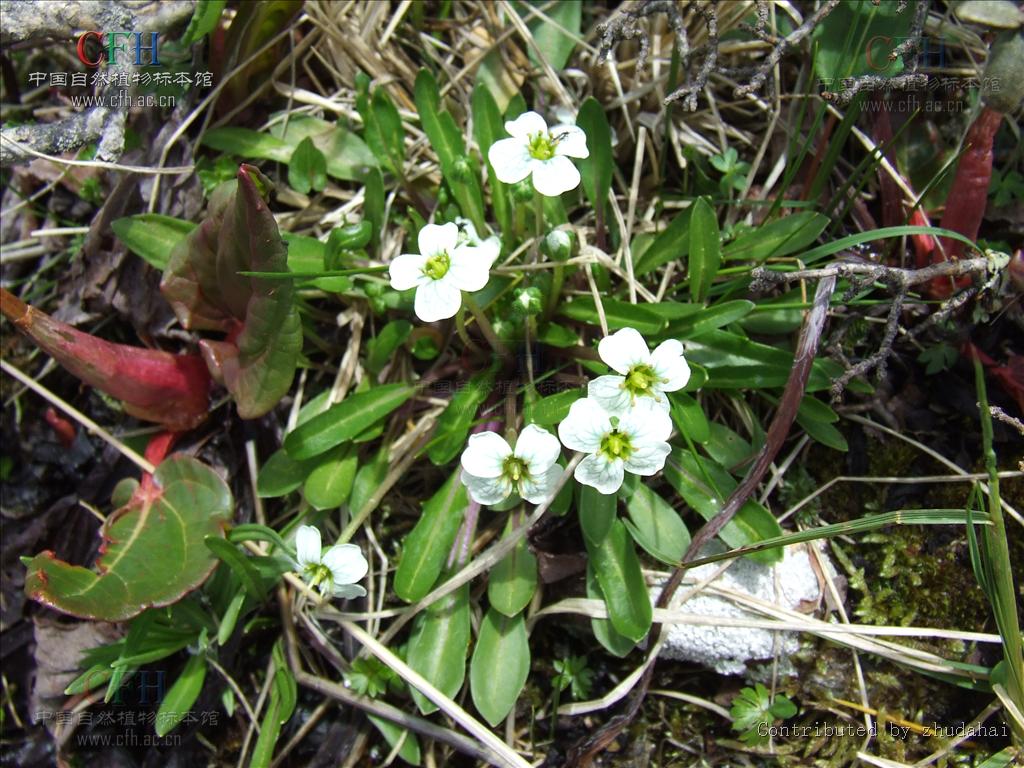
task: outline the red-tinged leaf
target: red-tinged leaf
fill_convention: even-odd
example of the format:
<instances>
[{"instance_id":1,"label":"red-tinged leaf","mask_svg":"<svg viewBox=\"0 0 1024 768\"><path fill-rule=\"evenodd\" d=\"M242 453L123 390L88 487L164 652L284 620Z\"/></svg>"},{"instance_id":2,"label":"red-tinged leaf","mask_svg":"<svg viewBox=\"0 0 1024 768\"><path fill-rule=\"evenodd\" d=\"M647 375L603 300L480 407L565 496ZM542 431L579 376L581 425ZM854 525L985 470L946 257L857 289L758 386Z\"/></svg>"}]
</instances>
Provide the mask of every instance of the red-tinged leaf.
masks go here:
<instances>
[{"instance_id":1,"label":"red-tinged leaf","mask_svg":"<svg viewBox=\"0 0 1024 768\"><path fill-rule=\"evenodd\" d=\"M994 139L1004 115L987 106L971 126L965 139L966 149L959 159L955 176L949 192L941 227L960 233L972 240L976 240L985 211L992 172ZM963 243L946 238L939 238L948 259L961 258L965 247Z\"/></svg>"},{"instance_id":2,"label":"red-tinged leaf","mask_svg":"<svg viewBox=\"0 0 1024 768\"><path fill-rule=\"evenodd\" d=\"M52 608L80 618L108 621L125 621L150 607L170 605L204 582L218 562L203 541L206 536L222 537L234 505L227 485L214 471L192 458L178 454L159 464L150 484L140 484L128 503L110 515L100 531L103 541L95 570L68 564L48 551L36 555L29 563L25 581L26 595Z\"/></svg>"},{"instance_id":3,"label":"red-tinged leaf","mask_svg":"<svg viewBox=\"0 0 1024 768\"><path fill-rule=\"evenodd\" d=\"M167 352L112 343L75 329L26 304L5 290L0 289L0 309L5 316L67 370L86 383L123 402L125 411L140 419L157 422L175 431L191 429L203 421L207 416L210 376L201 358L195 354L175 355Z\"/></svg>"},{"instance_id":4,"label":"red-tinged leaf","mask_svg":"<svg viewBox=\"0 0 1024 768\"><path fill-rule=\"evenodd\" d=\"M221 331L228 335L225 340L203 340L201 350L212 375L230 391L243 418L255 418L269 411L287 391L291 383L302 344L302 333L291 281L242 276L240 272L287 272L287 249L263 195L271 190L271 183L254 167L241 165L236 187L222 189L211 201L208 217L174 249L160 288L186 328Z\"/></svg>"}]
</instances>

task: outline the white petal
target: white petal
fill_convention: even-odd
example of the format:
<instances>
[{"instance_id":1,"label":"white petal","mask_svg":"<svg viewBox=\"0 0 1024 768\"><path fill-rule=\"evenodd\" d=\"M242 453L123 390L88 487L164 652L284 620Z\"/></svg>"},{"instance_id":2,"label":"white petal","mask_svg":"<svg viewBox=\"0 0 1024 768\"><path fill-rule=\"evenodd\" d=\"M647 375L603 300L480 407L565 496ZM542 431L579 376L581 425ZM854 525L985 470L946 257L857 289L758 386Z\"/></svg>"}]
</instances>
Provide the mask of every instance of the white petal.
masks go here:
<instances>
[{"instance_id":1,"label":"white petal","mask_svg":"<svg viewBox=\"0 0 1024 768\"><path fill-rule=\"evenodd\" d=\"M655 442L646 445L642 448L634 451L625 462L625 469L637 475L648 476L655 474L664 467L665 460L672 449L667 442Z\"/></svg>"},{"instance_id":2,"label":"white petal","mask_svg":"<svg viewBox=\"0 0 1024 768\"><path fill-rule=\"evenodd\" d=\"M352 599L366 596L367 592L363 587L355 584L335 584L332 589L333 597L341 599Z\"/></svg>"},{"instance_id":3,"label":"white petal","mask_svg":"<svg viewBox=\"0 0 1024 768\"><path fill-rule=\"evenodd\" d=\"M617 375L604 375L588 382L588 397L596 400L609 415L619 415L627 411L632 405L630 396L624 386L625 377Z\"/></svg>"},{"instance_id":4,"label":"white petal","mask_svg":"<svg viewBox=\"0 0 1024 768\"><path fill-rule=\"evenodd\" d=\"M461 293L457 287L450 282L443 280L431 280L417 288L414 304L416 315L426 323L453 317L458 311L461 306Z\"/></svg>"},{"instance_id":5,"label":"white petal","mask_svg":"<svg viewBox=\"0 0 1024 768\"><path fill-rule=\"evenodd\" d=\"M519 485L519 495L526 501L533 504L541 504L551 496L564 468L557 464L554 464L542 473L532 475L527 479L522 480Z\"/></svg>"},{"instance_id":6,"label":"white petal","mask_svg":"<svg viewBox=\"0 0 1024 768\"><path fill-rule=\"evenodd\" d=\"M453 251L457 245L458 235L458 228L456 224L450 222L442 225L427 224L420 231L418 235L418 243L420 254L429 257L447 251Z\"/></svg>"},{"instance_id":7,"label":"white petal","mask_svg":"<svg viewBox=\"0 0 1024 768\"><path fill-rule=\"evenodd\" d=\"M368 563L359 547L353 544L338 544L329 548L323 555L323 564L330 569L335 584L352 584L363 578L368 571Z\"/></svg>"},{"instance_id":8,"label":"white petal","mask_svg":"<svg viewBox=\"0 0 1024 768\"><path fill-rule=\"evenodd\" d=\"M460 476L471 498L476 502L483 505L493 505L498 504L507 499L512 492L512 485L510 480L505 476L486 478L475 476L463 470Z\"/></svg>"},{"instance_id":9,"label":"white petal","mask_svg":"<svg viewBox=\"0 0 1024 768\"><path fill-rule=\"evenodd\" d=\"M321 563L321 535L319 530L313 526L304 525L299 527L295 537L297 560L300 566Z\"/></svg>"},{"instance_id":10,"label":"white petal","mask_svg":"<svg viewBox=\"0 0 1024 768\"><path fill-rule=\"evenodd\" d=\"M490 252L482 247L463 246L457 249L452 253L449 269L444 278L460 289L470 292L481 290L488 283L490 266L492 261Z\"/></svg>"},{"instance_id":11,"label":"white petal","mask_svg":"<svg viewBox=\"0 0 1024 768\"><path fill-rule=\"evenodd\" d=\"M520 139L524 139L535 134L548 132L547 123L541 115L533 111L528 111L511 121L507 121L504 126L506 131L512 136Z\"/></svg>"},{"instance_id":12,"label":"white petal","mask_svg":"<svg viewBox=\"0 0 1024 768\"><path fill-rule=\"evenodd\" d=\"M479 249L482 253L489 261L489 266L493 264L499 257L501 249L501 239L496 235L492 235L480 244Z\"/></svg>"},{"instance_id":13,"label":"white petal","mask_svg":"<svg viewBox=\"0 0 1024 768\"><path fill-rule=\"evenodd\" d=\"M464 217L456 217L454 221L460 230L460 238L463 238L464 243L475 246L480 244L480 240L477 233L474 225L472 221Z\"/></svg>"},{"instance_id":14,"label":"white petal","mask_svg":"<svg viewBox=\"0 0 1024 768\"><path fill-rule=\"evenodd\" d=\"M413 254L402 254L391 261L389 268L389 274L392 287L397 290L406 290L428 282L430 278L423 272L428 256Z\"/></svg>"},{"instance_id":15,"label":"white petal","mask_svg":"<svg viewBox=\"0 0 1024 768\"><path fill-rule=\"evenodd\" d=\"M623 375L627 374L630 367L639 364L650 364L650 353L644 339L636 329L627 327L600 340L598 347L598 353L602 360L613 369Z\"/></svg>"},{"instance_id":16,"label":"white petal","mask_svg":"<svg viewBox=\"0 0 1024 768\"><path fill-rule=\"evenodd\" d=\"M658 382L656 388L662 391L670 392L682 389L687 383L690 377L690 369L684 358L683 345L677 340L671 339L661 343L651 354L651 364L658 377L667 381Z\"/></svg>"},{"instance_id":17,"label":"white petal","mask_svg":"<svg viewBox=\"0 0 1024 768\"><path fill-rule=\"evenodd\" d=\"M574 476L578 482L595 488L605 495L617 492L621 486L624 478L623 462L620 460L610 461L605 457L595 453L584 458L575 469Z\"/></svg>"},{"instance_id":18,"label":"white petal","mask_svg":"<svg viewBox=\"0 0 1024 768\"><path fill-rule=\"evenodd\" d=\"M547 471L560 458L561 446L557 438L549 432L538 426L532 424L525 427L517 439L514 455L525 461L531 474L539 474Z\"/></svg>"},{"instance_id":19,"label":"white petal","mask_svg":"<svg viewBox=\"0 0 1024 768\"><path fill-rule=\"evenodd\" d=\"M488 151L488 159L499 181L508 184L514 184L520 182L529 175L533 159L529 154L528 147L522 140L515 138L498 140L492 144Z\"/></svg>"},{"instance_id":20,"label":"white petal","mask_svg":"<svg viewBox=\"0 0 1024 768\"><path fill-rule=\"evenodd\" d=\"M617 426L618 430L628 435L634 449L639 450L648 445L667 440L672 430L672 422L667 408L661 407L649 397L637 398L634 407L620 417Z\"/></svg>"},{"instance_id":21,"label":"white petal","mask_svg":"<svg viewBox=\"0 0 1024 768\"><path fill-rule=\"evenodd\" d=\"M564 445L571 450L587 452L594 452L598 450L602 439L612 429L608 415L597 402L588 398L582 398L573 403L567 416L559 425L558 430L559 437Z\"/></svg>"},{"instance_id":22,"label":"white petal","mask_svg":"<svg viewBox=\"0 0 1024 768\"><path fill-rule=\"evenodd\" d=\"M581 179L579 171L568 157L557 155L549 160L543 161L534 161L533 166L533 183L535 188L540 194L550 197L556 197L577 187Z\"/></svg>"},{"instance_id":23,"label":"white petal","mask_svg":"<svg viewBox=\"0 0 1024 768\"><path fill-rule=\"evenodd\" d=\"M469 474L482 478L494 478L502 475L505 460L514 453L506 440L494 431L487 431L471 435L461 458L461 465Z\"/></svg>"},{"instance_id":24,"label":"white petal","mask_svg":"<svg viewBox=\"0 0 1024 768\"><path fill-rule=\"evenodd\" d=\"M586 158L590 156L586 141L586 133L576 125L558 125L551 129L551 134L558 139L555 149L555 154L579 158Z\"/></svg>"}]
</instances>

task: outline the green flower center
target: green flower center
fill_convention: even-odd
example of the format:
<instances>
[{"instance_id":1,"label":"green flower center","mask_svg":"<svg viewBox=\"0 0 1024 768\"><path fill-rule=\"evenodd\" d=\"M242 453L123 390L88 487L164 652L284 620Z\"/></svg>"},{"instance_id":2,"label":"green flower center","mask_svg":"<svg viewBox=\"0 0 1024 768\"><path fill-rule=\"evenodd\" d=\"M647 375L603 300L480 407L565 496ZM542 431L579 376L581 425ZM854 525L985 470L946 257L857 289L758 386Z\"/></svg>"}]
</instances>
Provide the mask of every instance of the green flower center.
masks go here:
<instances>
[{"instance_id":1,"label":"green flower center","mask_svg":"<svg viewBox=\"0 0 1024 768\"><path fill-rule=\"evenodd\" d=\"M528 464L523 460L510 454L504 461L503 466L503 475L511 479L514 484L518 484L522 479L528 478L530 474Z\"/></svg>"},{"instance_id":2,"label":"green flower center","mask_svg":"<svg viewBox=\"0 0 1024 768\"><path fill-rule=\"evenodd\" d=\"M551 134L546 132L540 132L529 137L528 148L528 152L532 158L542 161L551 160L555 155L555 147L557 142Z\"/></svg>"},{"instance_id":3,"label":"green flower center","mask_svg":"<svg viewBox=\"0 0 1024 768\"><path fill-rule=\"evenodd\" d=\"M424 274L433 280L438 280L445 276L450 269L451 259L447 251L443 251L429 258L423 268Z\"/></svg>"},{"instance_id":4,"label":"green flower center","mask_svg":"<svg viewBox=\"0 0 1024 768\"><path fill-rule=\"evenodd\" d=\"M327 566L317 563L306 564L304 571L304 575L311 588L315 588L319 586L322 592L326 592L332 587L333 581L333 575L331 571Z\"/></svg>"},{"instance_id":5,"label":"green flower center","mask_svg":"<svg viewBox=\"0 0 1024 768\"><path fill-rule=\"evenodd\" d=\"M612 461L620 459L626 461L632 453L633 449L629 435L614 429L602 438L599 451L608 459Z\"/></svg>"},{"instance_id":6,"label":"green flower center","mask_svg":"<svg viewBox=\"0 0 1024 768\"><path fill-rule=\"evenodd\" d=\"M634 396L651 394L652 386L662 380L655 372L651 366L644 364L638 364L630 368L625 378L624 387Z\"/></svg>"}]
</instances>

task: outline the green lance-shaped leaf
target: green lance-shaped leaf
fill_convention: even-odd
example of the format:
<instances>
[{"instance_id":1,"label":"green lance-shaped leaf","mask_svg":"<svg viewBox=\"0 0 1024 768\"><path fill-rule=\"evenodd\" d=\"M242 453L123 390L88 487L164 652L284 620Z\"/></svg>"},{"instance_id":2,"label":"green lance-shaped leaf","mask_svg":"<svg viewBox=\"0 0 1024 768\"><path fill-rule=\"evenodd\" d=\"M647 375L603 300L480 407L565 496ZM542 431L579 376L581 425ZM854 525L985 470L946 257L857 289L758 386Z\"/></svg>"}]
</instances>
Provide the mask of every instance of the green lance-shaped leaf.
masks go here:
<instances>
[{"instance_id":1,"label":"green lance-shaped leaf","mask_svg":"<svg viewBox=\"0 0 1024 768\"><path fill-rule=\"evenodd\" d=\"M257 477L257 493L260 498L275 498L284 496L300 487L314 466L312 461L299 462L291 458L283 448L273 453L259 470Z\"/></svg>"},{"instance_id":2,"label":"green lance-shaped leaf","mask_svg":"<svg viewBox=\"0 0 1024 768\"><path fill-rule=\"evenodd\" d=\"M373 91L372 98L369 92L369 78L361 72L356 78L357 90L356 106L365 126L364 134L367 144L381 164L397 176L403 176L404 150L404 133L399 112L384 88L378 87Z\"/></svg>"},{"instance_id":3,"label":"green lance-shaped leaf","mask_svg":"<svg viewBox=\"0 0 1024 768\"><path fill-rule=\"evenodd\" d=\"M368 719L377 729L388 743L389 747L393 749L400 744L398 756L408 764L416 766L421 765L421 752L419 743L415 734L390 721L380 717L368 715Z\"/></svg>"},{"instance_id":4,"label":"green lance-shaped leaf","mask_svg":"<svg viewBox=\"0 0 1024 768\"><path fill-rule=\"evenodd\" d=\"M468 503L466 489L460 480L461 468L457 468L444 485L424 504L422 516L405 540L400 561L394 579L394 589L397 595L408 602L415 602L427 594L436 581L442 570L456 536Z\"/></svg>"},{"instance_id":5,"label":"green lance-shaped leaf","mask_svg":"<svg viewBox=\"0 0 1024 768\"><path fill-rule=\"evenodd\" d=\"M579 522L588 546L600 546L610 531L617 514L617 496L613 493L607 495L588 485L579 485L578 508Z\"/></svg>"},{"instance_id":6,"label":"green lance-shaped leaf","mask_svg":"<svg viewBox=\"0 0 1024 768\"><path fill-rule=\"evenodd\" d=\"M607 607L612 625L617 632L633 641L638 641L645 636L652 623L653 610L651 601L641 569L640 562L631 539L623 523L616 519L602 542L595 546L585 540L590 558Z\"/></svg>"},{"instance_id":7,"label":"green lance-shaped leaf","mask_svg":"<svg viewBox=\"0 0 1024 768\"><path fill-rule=\"evenodd\" d=\"M619 658L624 657L636 646L636 642L617 632L608 619L595 619L591 619L591 626L595 637L602 646L610 653ZM587 564L586 581L586 594L589 599L600 600L604 601L604 597L597 579L592 562Z\"/></svg>"},{"instance_id":8,"label":"green lance-shaped leaf","mask_svg":"<svg viewBox=\"0 0 1024 768\"><path fill-rule=\"evenodd\" d=\"M368 168L377 169L378 161L370 149L357 134L330 122L309 116L293 115L287 124L287 128L278 136L249 129L229 126L209 130L203 135L202 144L220 151L251 159L263 159L288 164L299 142L310 137L315 147L325 156L327 174L334 178L347 181L362 181Z\"/></svg>"},{"instance_id":9,"label":"green lance-shaped leaf","mask_svg":"<svg viewBox=\"0 0 1024 768\"><path fill-rule=\"evenodd\" d=\"M166 267L174 247L197 227L194 223L160 214L150 214L146 213L117 219L111 222L111 228L116 236L134 253L142 258L157 269L163 271Z\"/></svg>"},{"instance_id":10,"label":"green lance-shaped leaf","mask_svg":"<svg viewBox=\"0 0 1024 768\"><path fill-rule=\"evenodd\" d=\"M461 131L450 113L441 110L439 90L436 80L428 70L422 68L417 75L414 88L414 97L422 127L438 157L443 174L463 214L472 221L478 233L487 232L484 211L483 197L474 165L467 156Z\"/></svg>"},{"instance_id":11,"label":"green lance-shaped leaf","mask_svg":"<svg viewBox=\"0 0 1024 768\"><path fill-rule=\"evenodd\" d=\"M684 392L673 392L669 396L671 418L680 432L696 443L704 443L710 439L710 425L699 403L692 397Z\"/></svg>"},{"instance_id":12,"label":"green lance-shaped leaf","mask_svg":"<svg viewBox=\"0 0 1024 768\"><path fill-rule=\"evenodd\" d=\"M469 596L469 584L459 588L427 608L417 619L408 646L408 664L445 695L453 699L462 687L465 678L467 657L471 631ZM421 712L427 714L436 711L437 707L413 687L412 696Z\"/></svg>"},{"instance_id":13,"label":"green lance-shaped leaf","mask_svg":"<svg viewBox=\"0 0 1024 768\"><path fill-rule=\"evenodd\" d=\"M721 264L719 229L716 214L707 199L702 197L695 202L689 229L689 256L688 261L690 290L694 300L701 303L705 300Z\"/></svg>"},{"instance_id":14,"label":"green lance-shaped leaf","mask_svg":"<svg viewBox=\"0 0 1024 768\"><path fill-rule=\"evenodd\" d=\"M200 345L211 373L228 388L243 418L255 418L269 411L289 389L302 345L301 323L293 298L293 282L240 276L245 271L288 272L287 250L264 198L271 184L256 168L243 165L239 169L237 185L221 187L211 200L209 214L199 227L174 249L160 287L185 328L220 331L229 334L226 341L204 340Z\"/></svg>"},{"instance_id":15,"label":"green lance-shaped leaf","mask_svg":"<svg viewBox=\"0 0 1024 768\"><path fill-rule=\"evenodd\" d=\"M95 571L58 560L51 551L36 555L29 563L24 586L28 596L59 611L82 618L107 621L125 621L149 607L170 605L201 584L210 574L218 562L204 543L205 536L221 536L234 508L230 492L223 480L212 470L189 456L175 455L161 463L149 484L142 484L128 505L109 515L101 530L103 544Z\"/></svg>"},{"instance_id":16,"label":"green lance-shaped leaf","mask_svg":"<svg viewBox=\"0 0 1024 768\"><path fill-rule=\"evenodd\" d=\"M320 457L316 465L306 478L303 488L303 496L315 509L322 510L339 508L348 498L353 486L359 456L352 446L338 446Z\"/></svg>"},{"instance_id":17,"label":"green lance-shaped leaf","mask_svg":"<svg viewBox=\"0 0 1024 768\"><path fill-rule=\"evenodd\" d=\"M513 708L526 682L530 668L530 651L523 613L509 617L491 607L484 616L470 664L470 691L475 706L490 726L495 726L505 718Z\"/></svg>"},{"instance_id":18,"label":"green lance-shaped leaf","mask_svg":"<svg viewBox=\"0 0 1024 768\"><path fill-rule=\"evenodd\" d=\"M592 97L588 97L581 106L575 123L586 133L589 158L577 160L584 190L588 199L603 221L612 179L612 170L615 162L612 154L611 131L604 109L598 101Z\"/></svg>"},{"instance_id":19,"label":"green lance-shaped leaf","mask_svg":"<svg viewBox=\"0 0 1024 768\"><path fill-rule=\"evenodd\" d=\"M321 151L315 146L310 138L306 137L298 145L292 154L288 167L288 179L291 187L302 194L307 194L311 191L319 192L326 186L327 180L326 159Z\"/></svg>"},{"instance_id":20,"label":"green lance-shaped leaf","mask_svg":"<svg viewBox=\"0 0 1024 768\"><path fill-rule=\"evenodd\" d=\"M644 307L613 299L602 297L602 305L609 330L615 330L631 326L644 335L655 335L667 326L667 321L653 311ZM600 317L593 299L588 296L577 296L572 301L560 304L558 310L560 315L596 326L600 326Z\"/></svg>"},{"instance_id":21,"label":"green lance-shaped leaf","mask_svg":"<svg viewBox=\"0 0 1024 768\"><path fill-rule=\"evenodd\" d=\"M388 457L389 449L385 443L369 461L359 466L355 476L349 502L350 509L355 514L363 510L366 505L382 484L387 474L389 466Z\"/></svg>"},{"instance_id":22,"label":"green lance-shaped leaf","mask_svg":"<svg viewBox=\"0 0 1024 768\"><path fill-rule=\"evenodd\" d=\"M577 0L558 0L552 4L532 2L531 5L544 5L546 18L533 17L526 23L538 48L548 64L555 70L560 70L565 67L576 44L574 37L567 33L572 33L578 38L581 30L582 10L583 4ZM531 45L527 50L532 62L540 64Z\"/></svg>"},{"instance_id":23,"label":"green lance-shaped leaf","mask_svg":"<svg viewBox=\"0 0 1024 768\"><path fill-rule=\"evenodd\" d=\"M472 108L474 135L482 156L486 158L490 146L496 141L506 136L502 115L489 89L484 84L478 84L472 94ZM507 186L499 182L492 166L487 162L486 167L494 214L502 232L511 230L512 225L511 210Z\"/></svg>"},{"instance_id":24,"label":"green lance-shaped leaf","mask_svg":"<svg viewBox=\"0 0 1024 768\"><path fill-rule=\"evenodd\" d=\"M536 559L524 538L517 543L513 550L494 566L489 575L488 586L488 599L493 609L507 616L514 616L522 611L530 602L536 590L538 576ZM510 517L505 529L506 537L513 528L513 518Z\"/></svg>"},{"instance_id":25,"label":"green lance-shaped leaf","mask_svg":"<svg viewBox=\"0 0 1024 768\"><path fill-rule=\"evenodd\" d=\"M698 337L702 334L721 328L745 317L753 311L756 305L751 301L740 299L738 300L724 301L707 308L701 307L695 312L677 320L670 322L667 328L660 336L665 338L686 339L692 339Z\"/></svg>"},{"instance_id":26,"label":"green lance-shaped leaf","mask_svg":"<svg viewBox=\"0 0 1024 768\"><path fill-rule=\"evenodd\" d=\"M629 518L623 521L634 540L653 557L664 563L674 566L680 562L690 543L690 535L680 516L667 501L640 481L626 501Z\"/></svg>"},{"instance_id":27,"label":"green lance-shaped leaf","mask_svg":"<svg viewBox=\"0 0 1024 768\"><path fill-rule=\"evenodd\" d=\"M445 465L457 456L465 447L468 434L480 406L491 392L498 367L497 363L487 370L476 374L461 388L454 394L445 410L438 419L435 435L428 450L428 456L434 465Z\"/></svg>"},{"instance_id":28,"label":"green lance-shaped leaf","mask_svg":"<svg viewBox=\"0 0 1024 768\"><path fill-rule=\"evenodd\" d=\"M693 206L679 212L664 230L657 235L652 243L637 261L633 273L638 277L644 275L665 264L687 255L689 247L689 232Z\"/></svg>"},{"instance_id":29,"label":"green lance-shaped leaf","mask_svg":"<svg viewBox=\"0 0 1024 768\"><path fill-rule=\"evenodd\" d=\"M386 324L366 345L366 367L371 373L378 374L391 359L395 352L408 338L413 328L412 324L402 319L397 319Z\"/></svg>"},{"instance_id":30,"label":"green lance-shaped leaf","mask_svg":"<svg viewBox=\"0 0 1024 768\"><path fill-rule=\"evenodd\" d=\"M686 502L706 520L711 520L721 509L737 483L727 471L712 459L695 457L687 451L676 449L668 458L665 468L665 477ZM718 535L728 545L734 548L756 543L762 540L782 535L782 530L777 521L765 507L750 499L740 509ZM750 555L751 559L768 564L776 563L782 556L781 550L774 549ZM708 483L709 478L714 487Z\"/></svg>"},{"instance_id":31,"label":"green lance-shaped leaf","mask_svg":"<svg viewBox=\"0 0 1024 768\"><path fill-rule=\"evenodd\" d=\"M738 236L722 249L722 255L725 260L739 260L761 262L768 258L775 258L800 252L812 245L828 224L830 219L822 214L806 211L801 211L761 225L756 229Z\"/></svg>"},{"instance_id":32,"label":"green lance-shaped leaf","mask_svg":"<svg viewBox=\"0 0 1024 768\"><path fill-rule=\"evenodd\" d=\"M284 448L293 459L301 461L321 454L336 446L351 440L404 403L414 393L414 388L403 384L390 384L374 388L366 392L349 395L346 399L307 421L288 434L284 441Z\"/></svg>"},{"instance_id":33,"label":"green lance-shaped leaf","mask_svg":"<svg viewBox=\"0 0 1024 768\"><path fill-rule=\"evenodd\" d=\"M190 712L201 692L207 672L207 661L204 653L199 653L190 657L182 672L167 693L155 717L154 725L157 737L163 737L175 728Z\"/></svg>"},{"instance_id":34,"label":"green lance-shaped leaf","mask_svg":"<svg viewBox=\"0 0 1024 768\"><path fill-rule=\"evenodd\" d=\"M571 407L572 403L584 396L586 392L582 389L571 389L545 397L527 405L524 416L526 422L546 426L554 425L563 420L567 415Z\"/></svg>"}]
</instances>

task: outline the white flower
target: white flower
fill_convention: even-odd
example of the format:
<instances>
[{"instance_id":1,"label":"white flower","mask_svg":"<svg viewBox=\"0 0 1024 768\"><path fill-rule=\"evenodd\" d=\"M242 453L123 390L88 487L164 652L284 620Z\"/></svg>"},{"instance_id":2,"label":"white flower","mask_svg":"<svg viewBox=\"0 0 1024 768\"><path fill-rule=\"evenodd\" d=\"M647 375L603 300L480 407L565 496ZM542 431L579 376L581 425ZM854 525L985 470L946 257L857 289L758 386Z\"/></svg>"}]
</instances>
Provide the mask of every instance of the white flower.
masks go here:
<instances>
[{"instance_id":1,"label":"white flower","mask_svg":"<svg viewBox=\"0 0 1024 768\"><path fill-rule=\"evenodd\" d=\"M418 234L419 254L401 254L390 263L390 279L392 287L398 290L416 289L414 307L417 315L424 323L453 317L461 306L461 290L472 292L482 289L488 281L490 267L498 251L492 248L458 243L459 229L453 222L442 225L425 225Z\"/></svg>"},{"instance_id":2,"label":"white flower","mask_svg":"<svg viewBox=\"0 0 1024 768\"><path fill-rule=\"evenodd\" d=\"M665 411L669 410L668 400L664 393L678 390L685 386L690 377L690 369L683 356L683 345L677 340L665 340L652 353L640 333L632 328L624 328L602 339L597 347L600 358L620 375L605 375L588 382L588 396L594 399L611 415L621 415L644 400L654 403Z\"/></svg>"},{"instance_id":3,"label":"white flower","mask_svg":"<svg viewBox=\"0 0 1024 768\"><path fill-rule=\"evenodd\" d=\"M472 221L463 217L456 217L455 222L459 229L457 245L467 245L483 249L489 258L491 265L499 257L501 246L501 239L496 235L492 235L486 239L481 239L478 235Z\"/></svg>"},{"instance_id":4,"label":"white flower","mask_svg":"<svg viewBox=\"0 0 1024 768\"><path fill-rule=\"evenodd\" d=\"M364 577L368 570L368 564L359 547L352 544L337 544L322 552L320 531L316 527L305 525L298 529L295 539L298 570L312 587L318 587L323 596L331 595L338 598L353 598L367 595L365 589L355 583Z\"/></svg>"},{"instance_id":5,"label":"white flower","mask_svg":"<svg viewBox=\"0 0 1024 768\"><path fill-rule=\"evenodd\" d=\"M610 416L596 401L588 397L574 402L566 418L559 424L558 433L562 442L568 449L589 453L576 468L574 475L579 482L593 487L604 494L615 493L622 485L625 470L643 476L650 476L661 470L671 449L666 441L671 431L671 421L667 413L645 400L636 407L619 417L614 425Z\"/></svg>"},{"instance_id":6,"label":"white flower","mask_svg":"<svg viewBox=\"0 0 1024 768\"><path fill-rule=\"evenodd\" d=\"M561 449L558 440L550 433L535 425L527 425L517 438L515 450L496 432L489 431L471 435L461 458L463 470L461 478L473 500L481 504L494 505L504 501L514 492L530 503L540 504L551 494L562 470L557 464Z\"/></svg>"},{"instance_id":7,"label":"white flower","mask_svg":"<svg viewBox=\"0 0 1024 768\"><path fill-rule=\"evenodd\" d=\"M488 159L500 181L510 184L518 183L532 174L533 185L540 194L547 196L557 196L578 186L581 178L578 170L569 158L587 158L589 154L584 131L575 125L560 124L549 130L545 121L538 113L530 111L523 114L514 120L505 123L505 129L513 137L494 142L488 150Z\"/></svg>"}]
</instances>

